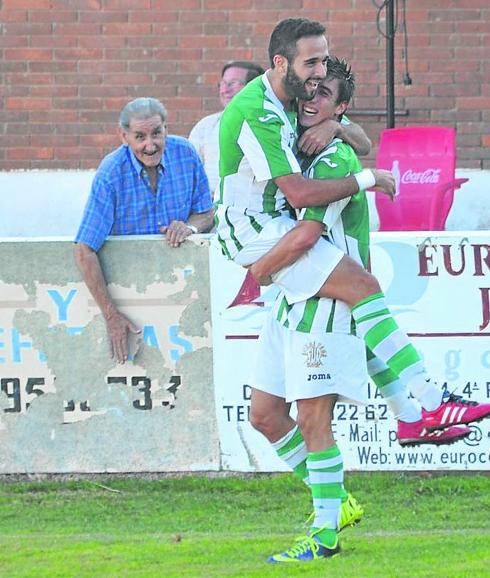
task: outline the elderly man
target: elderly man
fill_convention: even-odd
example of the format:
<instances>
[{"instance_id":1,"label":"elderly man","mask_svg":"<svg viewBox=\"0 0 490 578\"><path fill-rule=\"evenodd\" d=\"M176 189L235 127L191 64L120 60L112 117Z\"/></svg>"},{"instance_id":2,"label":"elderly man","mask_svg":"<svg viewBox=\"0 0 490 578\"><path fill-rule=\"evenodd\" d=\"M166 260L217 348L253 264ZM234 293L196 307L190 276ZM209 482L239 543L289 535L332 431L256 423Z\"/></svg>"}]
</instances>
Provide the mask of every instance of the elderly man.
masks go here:
<instances>
[{"instance_id":1,"label":"elderly man","mask_svg":"<svg viewBox=\"0 0 490 578\"><path fill-rule=\"evenodd\" d=\"M219 124L223 110L207 116L198 121L189 134L189 139L196 149L203 162L210 185L211 191L215 190L219 180ZM223 66L220 83L218 83L220 103L224 109L234 96L250 81L264 73L264 69L258 63L246 61L231 61Z\"/></svg>"},{"instance_id":2,"label":"elderly man","mask_svg":"<svg viewBox=\"0 0 490 578\"><path fill-rule=\"evenodd\" d=\"M213 210L208 181L202 164L194 149L186 139L171 135L167 136L166 109L158 100L151 98L139 98L130 102L122 109L119 119L119 129L122 145L105 157L96 172L81 224L75 242L74 257L86 284L99 307L106 321L111 353L120 363L125 363L128 355L128 332L139 333L139 329L117 309L108 291L98 256L98 252L109 235L126 235L165 234L167 242L171 247L178 247L190 234L210 231L213 224Z\"/></svg>"}]
</instances>

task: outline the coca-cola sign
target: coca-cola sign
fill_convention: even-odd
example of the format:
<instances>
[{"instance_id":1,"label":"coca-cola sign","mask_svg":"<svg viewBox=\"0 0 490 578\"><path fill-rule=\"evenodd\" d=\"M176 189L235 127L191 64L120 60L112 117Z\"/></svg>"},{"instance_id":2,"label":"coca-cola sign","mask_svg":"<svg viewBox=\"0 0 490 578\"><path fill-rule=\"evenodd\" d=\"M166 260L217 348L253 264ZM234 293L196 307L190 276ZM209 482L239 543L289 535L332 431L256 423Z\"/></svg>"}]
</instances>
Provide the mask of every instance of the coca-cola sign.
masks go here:
<instances>
[{"instance_id":1,"label":"coca-cola sign","mask_svg":"<svg viewBox=\"0 0 490 578\"><path fill-rule=\"evenodd\" d=\"M409 184L423 184L430 183L437 184L439 181L441 169L430 168L422 172L416 172L410 169L404 172L401 179L402 183Z\"/></svg>"}]
</instances>

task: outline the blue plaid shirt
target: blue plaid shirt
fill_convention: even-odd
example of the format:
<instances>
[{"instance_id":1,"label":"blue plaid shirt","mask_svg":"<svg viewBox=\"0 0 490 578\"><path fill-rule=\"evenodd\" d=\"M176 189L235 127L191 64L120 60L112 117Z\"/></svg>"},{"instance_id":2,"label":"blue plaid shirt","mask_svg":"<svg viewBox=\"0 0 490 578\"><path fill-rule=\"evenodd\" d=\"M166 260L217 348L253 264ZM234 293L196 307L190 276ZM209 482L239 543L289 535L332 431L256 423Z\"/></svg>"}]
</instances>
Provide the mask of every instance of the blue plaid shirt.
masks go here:
<instances>
[{"instance_id":1,"label":"blue plaid shirt","mask_svg":"<svg viewBox=\"0 0 490 578\"><path fill-rule=\"evenodd\" d=\"M213 206L208 181L201 161L192 145L186 139L176 136L167 136L162 162L158 167L157 191L153 191L144 167L135 157L129 146L122 145L103 159L95 175L80 227L74 242L82 242L98 252L108 235L132 235L159 234L160 227L168 225L173 220L187 221L191 214L209 211Z\"/></svg>"}]
</instances>

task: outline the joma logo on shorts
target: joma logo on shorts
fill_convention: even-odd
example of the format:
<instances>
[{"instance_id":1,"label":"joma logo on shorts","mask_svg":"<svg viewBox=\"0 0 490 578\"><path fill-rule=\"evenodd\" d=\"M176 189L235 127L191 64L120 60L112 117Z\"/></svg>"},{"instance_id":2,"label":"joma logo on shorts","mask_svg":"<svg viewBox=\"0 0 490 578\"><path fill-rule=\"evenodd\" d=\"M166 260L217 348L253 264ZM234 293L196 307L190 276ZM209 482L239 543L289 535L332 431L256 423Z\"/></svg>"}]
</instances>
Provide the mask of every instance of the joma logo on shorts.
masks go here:
<instances>
[{"instance_id":1,"label":"joma logo on shorts","mask_svg":"<svg viewBox=\"0 0 490 578\"><path fill-rule=\"evenodd\" d=\"M307 381L324 380L331 379L331 375L329 374L319 373L321 374L309 374L307 380Z\"/></svg>"}]
</instances>

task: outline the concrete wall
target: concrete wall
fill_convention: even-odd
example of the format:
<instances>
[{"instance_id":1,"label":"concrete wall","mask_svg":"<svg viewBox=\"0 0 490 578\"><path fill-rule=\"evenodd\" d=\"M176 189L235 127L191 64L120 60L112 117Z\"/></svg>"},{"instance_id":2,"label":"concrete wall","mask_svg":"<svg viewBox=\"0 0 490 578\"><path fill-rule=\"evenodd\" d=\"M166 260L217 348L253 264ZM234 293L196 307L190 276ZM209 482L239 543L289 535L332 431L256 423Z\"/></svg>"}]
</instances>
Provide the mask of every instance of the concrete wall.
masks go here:
<instances>
[{"instance_id":1,"label":"concrete wall","mask_svg":"<svg viewBox=\"0 0 490 578\"><path fill-rule=\"evenodd\" d=\"M111 291L122 311L143 330L131 343L132 361L118 366L109 357L104 321L74 266L71 241L0 242L0 473L185 471L218 469L219 449L213 385L207 240L189 241L177 251L169 248L158 238L147 237L108 241L101 252L101 258Z\"/></svg>"}]
</instances>

